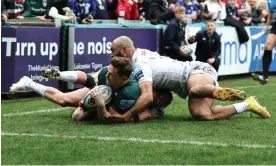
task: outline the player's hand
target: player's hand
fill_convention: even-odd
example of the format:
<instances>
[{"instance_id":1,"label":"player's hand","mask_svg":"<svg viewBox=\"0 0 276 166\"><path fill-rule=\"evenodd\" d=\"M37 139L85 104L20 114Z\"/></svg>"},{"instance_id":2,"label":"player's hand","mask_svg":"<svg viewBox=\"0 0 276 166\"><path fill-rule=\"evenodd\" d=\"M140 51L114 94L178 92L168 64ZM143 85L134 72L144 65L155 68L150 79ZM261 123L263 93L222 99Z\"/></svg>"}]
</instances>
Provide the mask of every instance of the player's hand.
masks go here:
<instances>
[{"instance_id":1,"label":"player's hand","mask_svg":"<svg viewBox=\"0 0 276 166\"><path fill-rule=\"evenodd\" d=\"M124 119L125 122L131 121L133 117L132 116L130 112L127 112L123 115Z\"/></svg>"},{"instance_id":2,"label":"player's hand","mask_svg":"<svg viewBox=\"0 0 276 166\"><path fill-rule=\"evenodd\" d=\"M70 12L72 10L68 7L65 7L61 9L65 12Z\"/></svg>"},{"instance_id":3,"label":"player's hand","mask_svg":"<svg viewBox=\"0 0 276 166\"><path fill-rule=\"evenodd\" d=\"M6 14L1 14L1 20L5 22L9 19L8 18Z\"/></svg>"},{"instance_id":4,"label":"player's hand","mask_svg":"<svg viewBox=\"0 0 276 166\"><path fill-rule=\"evenodd\" d=\"M84 24L88 24L88 21L87 23L86 18L82 19L81 23Z\"/></svg>"},{"instance_id":5,"label":"player's hand","mask_svg":"<svg viewBox=\"0 0 276 166\"><path fill-rule=\"evenodd\" d=\"M105 103L103 97L102 92L100 88L96 88L91 92L91 96L92 96L94 100L98 107L99 106L105 106Z\"/></svg>"},{"instance_id":6,"label":"player's hand","mask_svg":"<svg viewBox=\"0 0 276 166\"><path fill-rule=\"evenodd\" d=\"M76 16L71 16L70 15L69 20L72 21L76 20Z\"/></svg>"},{"instance_id":7,"label":"player's hand","mask_svg":"<svg viewBox=\"0 0 276 166\"><path fill-rule=\"evenodd\" d=\"M188 41L190 44L194 43L196 39L195 36L193 36L189 38Z\"/></svg>"},{"instance_id":8,"label":"player's hand","mask_svg":"<svg viewBox=\"0 0 276 166\"><path fill-rule=\"evenodd\" d=\"M215 58L209 58L208 61L209 64L213 64L215 62Z\"/></svg>"},{"instance_id":9,"label":"player's hand","mask_svg":"<svg viewBox=\"0 0 276 166\"><path fill-rule=\"evenodd\" d=\"M39 21L46 22L47 21L45 17L43 16L38 16L36 17Z\"/></svg>"},{"instance_id":10,"label":"player's hand","mask_svg":"<svg viewBox=\"0 0 276 166\"><path fill-rule=\"evenodd\" d=\"M20 19L24 19L24 16L18 16L15 18Z\"/></svg>"},{"instance_id":11,"label":"player's hand","mask_svg":"<svg viewBox=\"0 0 276 166\"><path fill-rule=\"evenodd\" d=\"M124 115L119 114L115 113L117 114L111 114L107 117L106 118L113 121L120 122L125 122Z\"/></svg>"}]
</instances>

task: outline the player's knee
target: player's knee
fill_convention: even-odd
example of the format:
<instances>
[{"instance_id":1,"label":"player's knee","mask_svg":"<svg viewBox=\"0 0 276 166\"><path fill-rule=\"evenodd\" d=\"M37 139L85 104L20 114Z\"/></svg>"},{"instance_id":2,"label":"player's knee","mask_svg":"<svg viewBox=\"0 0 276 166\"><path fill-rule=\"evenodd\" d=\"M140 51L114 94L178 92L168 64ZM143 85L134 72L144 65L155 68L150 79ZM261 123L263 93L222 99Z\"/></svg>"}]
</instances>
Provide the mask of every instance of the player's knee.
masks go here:
<instances>
[{"instance_id":1,"label":"player's knee","mask_svg":"<svg viewBox=\"0 0 276 166\"><path fill-rule=\"evenodd\" d=\"M189 97L195 97L199 95L199 88L197 85L196 87L192 87L189 91Z\"/></svg>"},{"instance_id":2,"label":"player's knee","mask_svg":"<svg viewBox=\"0 0 276 166\"><path fill-rule=\"evenodd\" d=\"M96 83L94 79L91 75L87 74L87 79L84 85L85 87L93 89L91 88L94 88L96 85Z\"/></svg>"},{"instance_id":3,"label":"player's knee","mask_svg":"<svg viewBox=\"0 0 276 166\"><path fill-rule=\"evenodd\" d=\"M265 50L272 50L274 48L275 44L275 42L270 40L267 40L265 44Z\"/></svg>"}]
</instances>

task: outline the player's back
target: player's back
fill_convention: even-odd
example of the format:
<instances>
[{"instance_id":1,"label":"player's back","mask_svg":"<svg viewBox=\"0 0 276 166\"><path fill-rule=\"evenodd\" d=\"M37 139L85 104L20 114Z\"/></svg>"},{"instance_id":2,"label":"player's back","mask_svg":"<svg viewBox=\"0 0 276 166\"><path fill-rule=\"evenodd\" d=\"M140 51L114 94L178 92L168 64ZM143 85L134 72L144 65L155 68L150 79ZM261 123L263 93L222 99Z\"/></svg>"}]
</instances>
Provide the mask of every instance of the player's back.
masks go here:
<instances>
[{"instance_id":1,"label":"player's back","mask_svg":"<svg viewBox=\"0 0 276 166\"><path fill-rule=\"evenodd\" d=\"M161 56L156 52L152 52L148 50L144 49L137 49L134 54L132 61L133 61L135 70L134 71L134 76L138 82L147 81L152 81L154 88L159 89L167 89L175 92L182 95L185 90L185 84L191 70L197 66L201 64L201 62L183 62L172 59L168 57Z\"/></svg>"}]
</instances>

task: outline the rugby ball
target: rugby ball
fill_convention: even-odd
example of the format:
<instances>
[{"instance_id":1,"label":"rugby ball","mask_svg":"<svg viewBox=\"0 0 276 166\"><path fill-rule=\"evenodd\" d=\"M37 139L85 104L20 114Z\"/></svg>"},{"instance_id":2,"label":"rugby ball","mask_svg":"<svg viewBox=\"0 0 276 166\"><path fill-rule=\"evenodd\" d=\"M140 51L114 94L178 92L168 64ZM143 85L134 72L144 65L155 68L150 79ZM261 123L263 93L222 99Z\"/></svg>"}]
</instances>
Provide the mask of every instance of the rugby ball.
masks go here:
<instances>
[{"instance_id":1,"label":"rugby ball","mask_svg":"<svg viewBox=\"0 0 276 166\"><path fill-rule=\"evenodd\" d=\"M92 92L93 91L97 89L95 88L100 88L103 96L104 102L105 100L105 105L109 104L112 98L112 88L110 86L104 85L101 85L97 86L92 89L85 95L83 103L84 107L84 111L89 112L93 112L97 110L97 106L91 94Z\"/></svg>"}]
</instances>

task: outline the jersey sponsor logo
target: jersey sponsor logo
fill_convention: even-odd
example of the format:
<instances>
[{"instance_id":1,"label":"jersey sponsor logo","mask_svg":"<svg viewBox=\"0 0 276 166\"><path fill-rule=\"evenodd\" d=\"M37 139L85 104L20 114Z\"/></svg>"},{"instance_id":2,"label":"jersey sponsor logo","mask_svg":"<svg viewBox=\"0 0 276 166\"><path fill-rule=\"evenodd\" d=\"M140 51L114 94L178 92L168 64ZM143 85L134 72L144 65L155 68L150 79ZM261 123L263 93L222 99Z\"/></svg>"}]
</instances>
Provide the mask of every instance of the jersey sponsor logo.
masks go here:
<instances>
[{"instance_id":1,"label":"jersey sponsor logo","mask_svg":"<svg viewBox=\"0 0 276 166\"><path fill-rule=\"evenodd\" d=\"M143 49L142 50L141 55L144 56L146 56L147 50Z\"/></svg>"},{"instance_id":2,"label":"jersey sponsor logo","mask_svg":"<svg viewBox=\"0 0 276 166\"><path fill-rule=\"evenodd\" d=\"M121 100L119 106L120 109L128 109L132 107L135 103L137 101L133 100Z\"/></svg>"}]
</instances>

